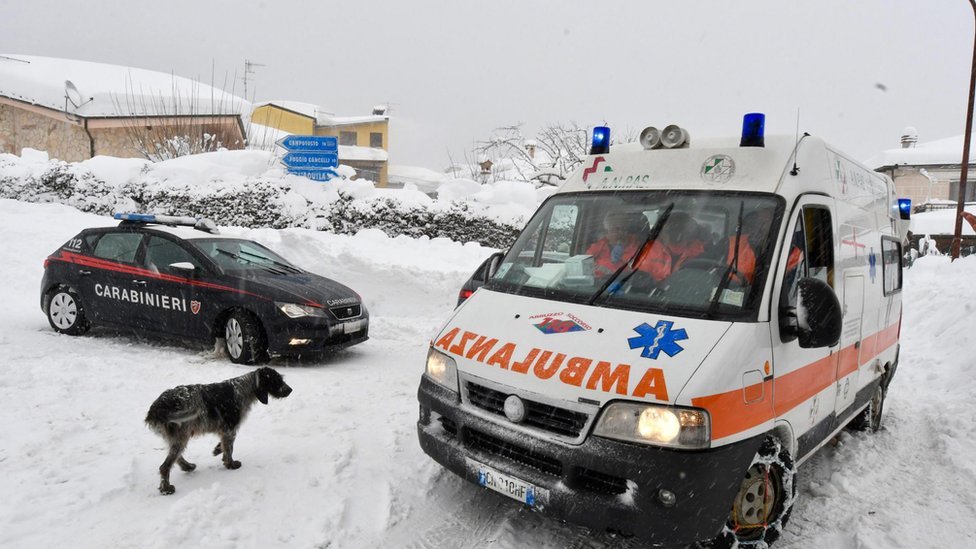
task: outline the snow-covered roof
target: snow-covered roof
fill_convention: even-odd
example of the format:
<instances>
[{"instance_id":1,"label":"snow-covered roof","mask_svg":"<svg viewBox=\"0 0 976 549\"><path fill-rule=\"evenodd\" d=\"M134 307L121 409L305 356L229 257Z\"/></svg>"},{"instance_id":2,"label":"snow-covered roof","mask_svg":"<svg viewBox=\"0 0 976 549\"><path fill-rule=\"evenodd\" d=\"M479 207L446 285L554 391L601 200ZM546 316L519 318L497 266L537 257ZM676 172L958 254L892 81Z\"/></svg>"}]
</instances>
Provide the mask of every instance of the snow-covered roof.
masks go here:
<instances>
[{"instance_id":1,"label":"snow-covered roof","mask_svg":"<svg viewBox=\"0 0 976 549\"><path fill-rule=\"evenodd\" d=\"M427 168L415 166L391 165L388 170L388 182L395 183L403 185L410 184L416 185L418 189L424 192L432 192L449 179L447 175Z\"/></svg>"},{"instance_id":2,"label":"snow-covered roof","mask_svg":"<svg viewBox=\"0 0 976 549\"><path fill-rule=\"evenodd\" d=\"M340 161L344 160L363 161L388 161L388 152L380 148L376 148L357 146L348 146L338 145L338 156Z\"/></svg>"},{"instance_id":3,"label":"snow-covered roof","mask_svg":"<svg viewBox=\"0 0 976 549\"><path fill-rule=\"evenodd\" d=\"M83 117L112 117L190 115L240 115L250 112L250 104L243 99L194 80L170 74L143 69L86 61L14 54L0 54L0 96Z\"/></svg>"},{"instance_id":4,"label":"snow-covered roof","mask_svg":"<svg viewBox=\"0 0 976 549\"><path fill-rule=\"evenodd\" d=\"M956 207L911 214L910 229L915 235L945 235L954 233L956 214ZM976 235L969 223L964 220L961 225L962 229L961 234L965 236L969 236ZM965 211L976 214L976 204L966 204Z\"/></svg>"},{"instance_id":5,"label":"snow-covered roof","mask_svg":"<svg viewBox=\"0 0 976 549\"><path fill-rule=\"evenodd\" d=\"M961 164L963 144L963 135L956 136L929 142L921 143L914 147L904 148L895 148L884 151L868 160L865 164L874 169L889 166L909 165L914 166L957 165ZM976 158L976 150L973 149L971 140L970 158L969 162L973 163Z\"/></svg>"},{"instance_id":6,"label":"snow-covered roof","mask_svg":"<svg viewBox=\"0 0 976 549\"><path fill-rule=\"evenodd\" d=\"M296 101L286 100L272 100L255 103L254 108L258 108L264 106L276 106L283 109L288 110L315 120L315 124L319 126L337 126L387 121L389 116L383 115L349 116L339 117L319 106L314 104Z\"/></svg>"}]
</instances>

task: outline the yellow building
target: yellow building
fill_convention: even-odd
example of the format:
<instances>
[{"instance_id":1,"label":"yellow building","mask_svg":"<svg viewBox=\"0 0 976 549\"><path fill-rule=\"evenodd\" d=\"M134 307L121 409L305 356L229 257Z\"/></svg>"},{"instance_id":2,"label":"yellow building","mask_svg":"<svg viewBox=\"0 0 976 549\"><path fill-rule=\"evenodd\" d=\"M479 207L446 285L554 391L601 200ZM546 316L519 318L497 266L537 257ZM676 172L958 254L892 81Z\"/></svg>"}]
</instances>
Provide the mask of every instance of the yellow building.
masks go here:
<instances>
[{"instance_id":1,"label":"yellow building","mask_svg":"<svg viewBox=\"0 0 976 549\"><path fill-rule=\"evenodd\" d=\"M291 134L306 135L334 136L338 138L339 148L338 154L340 163L356 169L358 176L375 182L380 187L387 186L388 174L389 118L386 114L386 107L374 107L372 115L345 117L338 117L313 104L291 101L269 101L256 104L252 112L251 122Z\"/></svg>"}]
</instances>

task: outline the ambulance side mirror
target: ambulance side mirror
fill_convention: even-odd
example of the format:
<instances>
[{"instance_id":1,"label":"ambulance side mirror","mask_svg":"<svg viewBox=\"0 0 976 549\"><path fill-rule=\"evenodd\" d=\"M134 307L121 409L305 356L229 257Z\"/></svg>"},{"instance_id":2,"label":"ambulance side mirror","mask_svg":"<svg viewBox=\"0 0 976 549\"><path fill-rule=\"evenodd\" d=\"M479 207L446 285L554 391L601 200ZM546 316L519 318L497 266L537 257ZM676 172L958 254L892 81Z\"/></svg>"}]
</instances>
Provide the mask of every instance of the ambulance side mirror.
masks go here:
<instances>
[{"instance_id":1,"label":"ambulance side mirror","mask_svg":"<svg viewBox=\"0 0 976 549\"><path fill-rule=\"evenodd\" d=\"M799 304L796 315L796 333L800 347L809 348L831 347L839 343L843 321L843 314L841 306L836 294L829 285L820 279L807 277L798 281L799 291Z\"/></svg>"}]
</instances>

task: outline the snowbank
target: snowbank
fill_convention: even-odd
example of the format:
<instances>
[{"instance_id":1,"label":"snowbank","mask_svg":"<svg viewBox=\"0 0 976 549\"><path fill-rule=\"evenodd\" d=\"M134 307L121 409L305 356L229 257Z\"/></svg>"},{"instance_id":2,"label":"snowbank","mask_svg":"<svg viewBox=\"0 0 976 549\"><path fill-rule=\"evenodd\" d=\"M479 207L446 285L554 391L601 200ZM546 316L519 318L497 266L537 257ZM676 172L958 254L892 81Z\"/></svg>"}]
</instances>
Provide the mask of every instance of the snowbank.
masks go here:
<instances>
[{"instance_id":1,"label":"snowbank","mask_svg":"<svg viewBox=\"0 0 976 549\"><path fill-rule=\"evenodd\" d=\"M375 227L389 235L441 237L463 242L474 241L499 248L508 246L524 223L551 190L537 191L527 183L502 182L483 186L470 181L448 182L448 190L434 199L415 189L377 189L370 181L339 179L323 184L286 173L273 153L259 150L221 151L182 157L155 163L142 160L99 157L80 163L51 162L44 153L27 149L22 157L0 153L0 197L33 202L60 202L91 213L108 214L118 210L209 217L219 224L275 228L302 227L348 234Z\"/></svg>"}]
</instances>

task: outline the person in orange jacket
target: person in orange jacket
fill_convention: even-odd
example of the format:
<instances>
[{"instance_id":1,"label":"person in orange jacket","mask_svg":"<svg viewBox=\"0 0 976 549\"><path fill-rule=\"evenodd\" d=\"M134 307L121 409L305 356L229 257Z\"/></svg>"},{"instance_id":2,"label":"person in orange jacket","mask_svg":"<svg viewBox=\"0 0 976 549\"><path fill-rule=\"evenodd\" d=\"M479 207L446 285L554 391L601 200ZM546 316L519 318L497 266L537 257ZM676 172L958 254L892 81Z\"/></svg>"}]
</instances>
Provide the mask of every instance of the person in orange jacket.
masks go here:
<instances>
[{"instance_id":1,"label":"person in orange jacket","mask_svg":"<svg viewBox=\"0 0 976 549\"><path fill-rule=\"evenodd\" d=\"M682 212L673 212L663 225L656 241L649 246L643 257L639 259L638 264L639 269L648 273L657 281L662 281L679 269L687 261L704 253L704 245L698 235L698 225L689 214Z\"/></svg>"},{"instance_id":2,"label":"person in orange jacket","mask_svg":"<svg viewBox=\"0 0 976 549\"><path fill-rule=\"evenodd\" d=\"M597 275L605 276L613 273L626 261L630 259L635 254L640 243L634 227L635 223L629 214L619 213L612 213L606 217L604 221L605 237L595 242L587 248L586 253L593 256L595 270Z\"/></svg>"}]
</instances>

